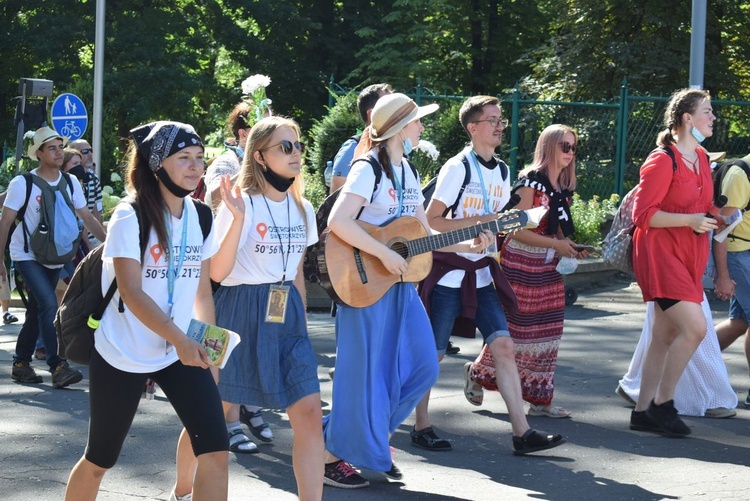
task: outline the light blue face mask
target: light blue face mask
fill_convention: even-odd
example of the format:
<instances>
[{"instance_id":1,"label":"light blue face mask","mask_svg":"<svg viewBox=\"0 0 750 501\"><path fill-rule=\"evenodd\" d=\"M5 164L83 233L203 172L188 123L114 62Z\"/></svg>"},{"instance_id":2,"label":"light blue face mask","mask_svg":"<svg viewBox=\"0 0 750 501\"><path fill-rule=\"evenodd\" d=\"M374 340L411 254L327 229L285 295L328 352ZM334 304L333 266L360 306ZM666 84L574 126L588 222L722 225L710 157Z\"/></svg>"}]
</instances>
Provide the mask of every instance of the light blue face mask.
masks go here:
<instances>
[{"instance_id":1,"label":"light blue face mask","mask_svg":"<svg viewBox=\"0 0 750 501\"><path fill-rule=\"evenodd\" d=\"M698 142L698 143L702 143L706 138L697 128L693 126L691 130L691 133L693 136Z\"/></svg>"},{"instance_id":2,"label":"light blue face mask","mask_svg":"<svg viewBox=\"0 0 750 501\"><path fill-rule=\"evenodd\" d=\"M413 150L414 148L411 140L408 136L402 143L404 156L408 156Z\"/></svg>"}]
</instances>

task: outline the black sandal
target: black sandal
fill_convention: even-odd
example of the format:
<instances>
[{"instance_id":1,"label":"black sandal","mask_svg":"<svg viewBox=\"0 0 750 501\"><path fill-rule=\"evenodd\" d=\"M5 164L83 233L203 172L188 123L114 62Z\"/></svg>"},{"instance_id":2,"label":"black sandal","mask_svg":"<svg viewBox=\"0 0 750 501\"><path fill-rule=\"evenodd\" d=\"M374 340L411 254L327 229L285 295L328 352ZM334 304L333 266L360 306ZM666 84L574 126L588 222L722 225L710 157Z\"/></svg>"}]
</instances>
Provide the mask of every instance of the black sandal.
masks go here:
<instances>
[{"instance_id":1,"label":"black sandal","mask_svg":"<svg viewBox=\"0 0 750 501\"><path fill-rule=\"evenodd\" d=\"M411 441L414 446L427 450L436 451L448 451L452 450L452 445L448 441L437 436L432 427L428 427L421 430L416 430L416 428L410 432Z\"/></svg>"},{"instance_id":2,"label":"black sandal","mask_svg":"<svg viewBox=\"0 0 750 501\"><path fill-rule=\"evenodd\" d=\"M248 411L242 404L240 407L240 422L246 425L251 433L258 439L264 442L268 443L273 441L273 437L269 438L262 435L262 431L269 428L268 423L264 422L258 426L253 426L251 420L254 418L262 418L261 411L253 412Z\"/></svg>"}]
</instances>

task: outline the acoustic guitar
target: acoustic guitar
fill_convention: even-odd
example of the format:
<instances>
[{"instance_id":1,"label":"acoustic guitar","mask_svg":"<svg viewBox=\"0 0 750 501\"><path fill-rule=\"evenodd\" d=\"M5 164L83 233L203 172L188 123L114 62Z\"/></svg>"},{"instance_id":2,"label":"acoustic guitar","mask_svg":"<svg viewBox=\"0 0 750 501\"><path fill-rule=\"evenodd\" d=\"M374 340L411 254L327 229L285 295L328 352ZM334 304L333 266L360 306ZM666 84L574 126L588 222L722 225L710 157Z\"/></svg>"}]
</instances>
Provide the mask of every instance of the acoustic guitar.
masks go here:
<instances>
[{"instance_id":1,"label":"acoustic guitar","mask_svg":"<svg viewBox=\"0 0 750 501\"><path fill-rule=\"evenodd\" d=\"M317 257L321 285L335 302L361 308L374 304L397 282L419 282L427 276L432 266L432 256L431 251L476 238L485 228L496 234L510 232L537 225L543 213L535 209L531 211L512 210L502 213L495 220L429 236L427 230L418 219L410 216L401 217L383 226L378 226L361 221L356 221L368 234L402 256L408 263L408 269L405 275L395 275L387 271L378 258L350 245L329 230L325 231L321 237L322 245Z\"/></svg>"}]
</instances>

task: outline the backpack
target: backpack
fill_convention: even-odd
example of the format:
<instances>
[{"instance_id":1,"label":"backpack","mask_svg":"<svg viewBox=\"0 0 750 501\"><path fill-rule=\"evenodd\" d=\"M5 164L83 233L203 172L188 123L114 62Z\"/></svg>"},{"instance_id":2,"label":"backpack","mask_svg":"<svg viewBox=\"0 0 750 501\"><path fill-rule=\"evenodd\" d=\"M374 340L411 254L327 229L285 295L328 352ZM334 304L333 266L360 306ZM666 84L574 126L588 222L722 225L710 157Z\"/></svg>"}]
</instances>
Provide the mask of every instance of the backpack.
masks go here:
<instances>
[{"instance_id":1,"label":"backpack","mask_svg":"<svg viewBox=\"0 0 750 501\"><path fill-rule=\"evenodd\" d=\"M107 307L117 289L117 283L115 278L104 295L102 291L101 284L103 263L102 258L104 244L100 244L79 263L70 281L54 320L58 342L58 351L61 356L79 364L88 365L94 345L94 334ZM198 216L204 241L210 233L213 219L210 208L201 202L193 199ZM148 239L139 208L131 200L139 226L139 244L142 257L145 253ZM124 304L120 298L119 311L124 313Z\"/></svg>"},{"instance_id":2,"label":"backpack","mask_svg":"<svg viewBox=\"0 0 750 501\"><path fill-rule=\"evenodd\" d=\"M633 218L633 208L638 184L624 196L616 213L610 230L602 242L602 256L605 262L620 271L627 273L633 273L632 248L632 237L635 230L635 224ZM665 152L671 158L673 171L677 171L677 163L673 152L670 148L662 146L653 150L651 154L660 151Z\"/></svg>"},{"instance_id":3,"label":"backpack","mask_svg":"<svg viewBox=\"0 0 750 501\"><path fill-rule=\"evenodd\" d=\"M320 283L320 272L318 264L318 258L321 248L320 240L307 248L303 261L303 274L306 280L313 283ZM316 211L316 224L319 238L328 226L328 219L330 212L338 197L342 188L339 188L329 195L325 199ZM383 171L379 162L368 155L368 156L354 160L352 166L358 162L366 162L370 164L373 170L375 177L375 181L374 186L370 200L372 202L381 180ZM407 159L407 163L411 169L416 179L420 179L418 173L415 167ZM363 206L356 217L358 218L364 208Z\"/></svg>"},{"instance_id":4,"label":"backpack","mask_svg":"<svg viewBox=\"0 0 750 501\"><path fill-rule=\"evenodd\" d=\"M726 174L732 166L738 166L743 170L750 181L750 165L745 161L741 159L731 159L726 161L719 163L713 171L714 203L717 207L721 207L723 205L719 199L722 195L722 188L723 180ZM750 210L750 203L748 203L744 210Z\"/></svg>"},{"instance_id":5,"label":"backpack","mask_svg":"<svg viewBox=\"0 0 750 501\"><path fill-rule=\"evenodd\" d=\"M453 206L447 207L443 214L445 216L452 212L454 215L465 189L469 182L471 177L471 169L468 158L463 154L461 159L465 169L465 175L461 186ZM436 187L437 177L437 173L422 189L424 200L424 208L426 209L433 196ZM501 176L503 180L507 179L509 173L509 169L506 163L497 157L498 165L501 170Z\"/></svg>"},{"instance_id":6,"label":"backpack","mask_svg":"<svg viewBox=\"0 0 750 501\"><path fill-rule=\"evenodd\" d=\"M66 188L70 186L71 194L75 191L75 184L68 173L61 172L62 176L56 186L52 186L39 176L28 172L23 174L26 181L26 197L17 217L21 222L24 240L24 252L32 251L37 262L44 265L65 264L73 260L77 252L83 230L79 224L71 198ZM24 217L31 193L32 184L37 185L41 191L40 200L40 218L39 223L33 232L29 232Z\"/></svg>"}]
</instances>

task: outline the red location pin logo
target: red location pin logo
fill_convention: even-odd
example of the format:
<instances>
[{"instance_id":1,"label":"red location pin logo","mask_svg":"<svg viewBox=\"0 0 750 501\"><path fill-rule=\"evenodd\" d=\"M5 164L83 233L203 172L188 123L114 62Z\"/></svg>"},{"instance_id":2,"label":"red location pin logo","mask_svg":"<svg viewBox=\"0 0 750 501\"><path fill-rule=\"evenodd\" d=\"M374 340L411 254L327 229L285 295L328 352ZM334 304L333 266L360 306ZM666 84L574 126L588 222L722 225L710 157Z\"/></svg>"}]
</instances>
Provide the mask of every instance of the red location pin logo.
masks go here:
<instances>
[{"instance_id":1,"label":"red location pin logo","mask_svg":"<svg viewBox=\"0 0 750 501\"><path fill-rule=\"evenodd\" d=\"M256 229L256 230L261 237L263 239L264 239L268 229L267 225L262 222L257 224Z\"/></svg>"},{"instance_id":2,"label":"red location pin logo","mask_svg":"<svg viewBox=\"0 0 750 501\"><path fill-rule=\"evenodd\" d=\"M36 198L37 203L41 205L41 195L37 195Z\"/></svg>"},{"instance_id":3,"label":"red location pin logo","mask_svg":"<svg viewBox=\"0 0 750 501\"><path fill-rule=\"evenodd\" d=\"M159 244L154 244L150 249L150 253L153 259L155 264L159 262L159 260L163 254L163 250Z\"/></svg>"},{"instance_id":4,"label":"red location pin logo","mask_svg":"<svg viewBox=\"0 0 750 501\"><path fill-rule=\"evenodd\" d=\"M388 192L390 196L391 196L395 203L396 199L396 191L392 188L390 188Z\"/></svg>"}]
</instances>

